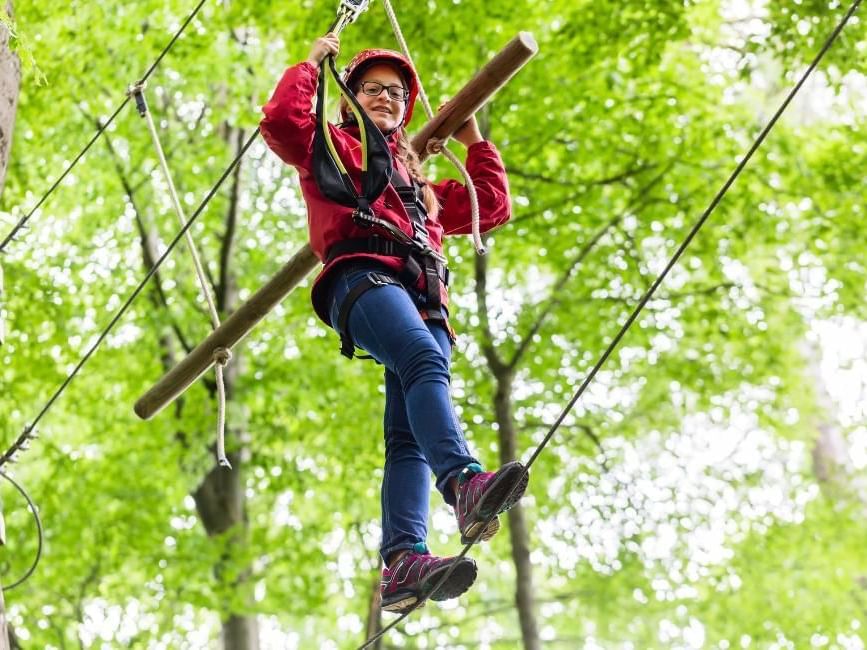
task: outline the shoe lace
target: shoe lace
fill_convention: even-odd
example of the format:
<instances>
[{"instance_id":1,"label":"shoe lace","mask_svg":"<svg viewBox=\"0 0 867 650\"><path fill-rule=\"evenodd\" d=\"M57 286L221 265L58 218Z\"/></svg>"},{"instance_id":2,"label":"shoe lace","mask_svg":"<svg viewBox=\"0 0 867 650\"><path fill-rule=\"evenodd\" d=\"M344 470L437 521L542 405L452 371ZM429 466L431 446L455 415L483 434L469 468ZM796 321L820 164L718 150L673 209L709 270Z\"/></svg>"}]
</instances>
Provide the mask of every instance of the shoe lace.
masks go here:
<instances>
[{"instance_id":1,"label":"shoe lace","mask_svg":"<svg viewBox=\"0 0 867 650\"><path fill-rule=\"evenodd\" d=\"M449 559L447 558L443 558L432 555L424 542L417 542L412 548L412 553L422 556L418 558L421 563L419 567L419 577L423 576L427 573Z\"/></svg>"}]
</instances>

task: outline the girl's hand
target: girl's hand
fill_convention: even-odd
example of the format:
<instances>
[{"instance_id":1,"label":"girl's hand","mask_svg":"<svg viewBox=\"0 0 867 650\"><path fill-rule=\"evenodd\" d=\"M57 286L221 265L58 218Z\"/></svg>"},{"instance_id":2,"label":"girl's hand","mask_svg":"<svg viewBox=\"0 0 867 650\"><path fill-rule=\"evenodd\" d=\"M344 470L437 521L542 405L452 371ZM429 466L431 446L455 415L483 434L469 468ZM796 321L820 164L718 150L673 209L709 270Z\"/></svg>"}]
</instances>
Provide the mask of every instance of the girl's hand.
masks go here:
<instances>
[{"instance_id":1,"label":"girl's hand","mask_svg":"<svg viewBox=\"0 0 867 650\"><path fill-rule=\"evenodd\" d=\"M318 67L323 60L329 55L336 56L339 54L340 44L339 37L335 34L329 33L315 40L306 61Z\"/></svg>"},{"instance_id":2,"label":"girl's hand","mask_svg":"<svg viewBox=\"0 0 867 650\"><path fill-rule=\"evenodd\" d=\"M454 133L452 137L467 147L473 144L484 141L483 140L475 115L474 115L469 119Z\"/></svg>"}]
</instances>

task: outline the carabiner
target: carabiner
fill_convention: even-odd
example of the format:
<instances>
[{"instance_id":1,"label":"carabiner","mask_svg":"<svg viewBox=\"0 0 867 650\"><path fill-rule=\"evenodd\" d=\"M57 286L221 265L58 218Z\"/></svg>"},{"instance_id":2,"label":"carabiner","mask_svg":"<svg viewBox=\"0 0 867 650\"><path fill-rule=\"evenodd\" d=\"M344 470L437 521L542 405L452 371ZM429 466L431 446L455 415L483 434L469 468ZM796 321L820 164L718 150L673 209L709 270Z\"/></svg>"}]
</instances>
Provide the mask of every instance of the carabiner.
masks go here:
<instances>
[{"instance_id":1,"label":"carabiner","mask_svg":"<svg viewBox=\"0 0 867 650\"><path fill-rule=\"evenodd\" d=\"M348 25L355 21L361 13L367 10L370 0L339 0L337 11L337 19L331 30L333 33L338 34Z\"/></svg>"}]
</instances>

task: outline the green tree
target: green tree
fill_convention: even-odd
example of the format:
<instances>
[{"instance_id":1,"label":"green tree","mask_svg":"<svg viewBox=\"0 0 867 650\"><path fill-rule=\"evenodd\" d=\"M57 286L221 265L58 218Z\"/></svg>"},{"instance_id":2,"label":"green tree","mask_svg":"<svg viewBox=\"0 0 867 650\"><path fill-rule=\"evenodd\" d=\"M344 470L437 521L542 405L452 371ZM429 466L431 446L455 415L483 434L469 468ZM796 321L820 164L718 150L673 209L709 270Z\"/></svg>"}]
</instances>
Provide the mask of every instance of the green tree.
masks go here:
<instances>
[{"instance_id":1,"label":"green tree","mask_svg":"<svg viewBox=\"0 0 867 650\"><path fill-rule=\"evenodd\" d=\"M863 123L852 111L810 116L796 105L730 192L532 469L530 494L509 518L509 533L473 551L482 568L478 584L454 607L426 607L384 641L381 647L647 647L790 643L803 647L817 635L841 646L863 626L863 513L856 500L821 494L809 457L820 423L835 420L833 409L822 412L803 343L814 320L845 315L863 321L865 283L858 164L866 149ZM185 254L178 250L42 423L40 438L18 467L46 522L46 554L36 575L13 594L10 618L33 647L213 647L356 647L364 636L378 568L379 369L340 358L335 337L312 315L305 286L291 295L235 352L229 378L229 472L214 468L215 397L211 375L151 422L137 422L130 407L146 386L208 332L208 320ZM453 377L454 397L472 443L486 462L528 456L667 259L845 8L787 0L737 14L728 2L521 2L504 5L466 0L396 8L433 104L447 98L517 30L531 30L542 48L538 57L498 94L482 115L485 131L503 152L512 185L514 220L489 238L490 256L477 261L468 240L454 240L446 247L455 273L453 318L460 334ZM178 230L149 135L130 104L4 256L9 336L2 352L0 415L4 441L17 437ZM28 3L16 17L45 83L32 66L25 71L0 223L12 227L123 99L126 85L141 77L191 9L173 0L147 0L133 5ZM332 20L334 6L257 2L208 3L152 75L146 91L185 209L191 213L252 131L277 77ZM260 286L307 238L296 177L258 143L193 227L224 316ZM863 23L849 25L821 68L830 93L841 102L862 70ZM344 34L343 51L392 43L387 18L377 4ZM11 577L36 550L32 526L23 512L9 511ZM436 502L431 543L439 553L457 551L452 514ZM431 178L455 173L438 158L427 167ZM840 433L850 441L862 434L855 425Z\"/></svg>"}]
</instances>

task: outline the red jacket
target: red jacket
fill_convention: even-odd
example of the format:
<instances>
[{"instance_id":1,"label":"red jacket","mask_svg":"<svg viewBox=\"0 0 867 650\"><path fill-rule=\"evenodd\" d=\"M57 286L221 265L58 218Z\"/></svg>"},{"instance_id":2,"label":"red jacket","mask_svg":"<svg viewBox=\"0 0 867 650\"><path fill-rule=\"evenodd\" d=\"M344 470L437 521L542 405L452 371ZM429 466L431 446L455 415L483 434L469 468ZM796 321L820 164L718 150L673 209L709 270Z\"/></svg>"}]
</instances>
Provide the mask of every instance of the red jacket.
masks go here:
<instances>
[{"instance_id":1,"label":"red jacket","mask_svg":"<svg viewBox=\"0 0 867 650\"><path fill-rule=\"evenodd\" d=\"M271 98L263 108L265 116L260 125L262 134L269 147L284 161L298 168L302 192L308 209L309 240L313 251L324 262L333 243L348 239L369 237L372 231L356 226L351 217L353 209L330 201L321 194L311 173L311 163L316 120L312 107L318 83L318 68L306 61L286 69ZM469 146L466 165L477 191L480 216L480 229L484 232L506 222L510 218L511 206L506 172L498 152L492 143L485 141ZM443 234L471 234L471 212L468 192L464 185L453 179L431 184L441 208L436 219L428 218L426 224L432 247L441 253ZM361 149L357 129L342 128L329 124L334 145L344 164L359 186ZM404 264L400 258L363 254L339 256L327 264L316 279L313 289L313 303L318 315L330 326L322 288L328 285L324 280L337 263L351 257L372 258L399 272ZM395 189L390 185L371 206L378 217L390 221L411 237L413 232L410 219ZM408 178L409 174L395 158L395 171ZM396 135L387 137L393 156L396 152ZM447 294L442 286L443 305L447 305Z\"/></svg>"}]
</instances>

